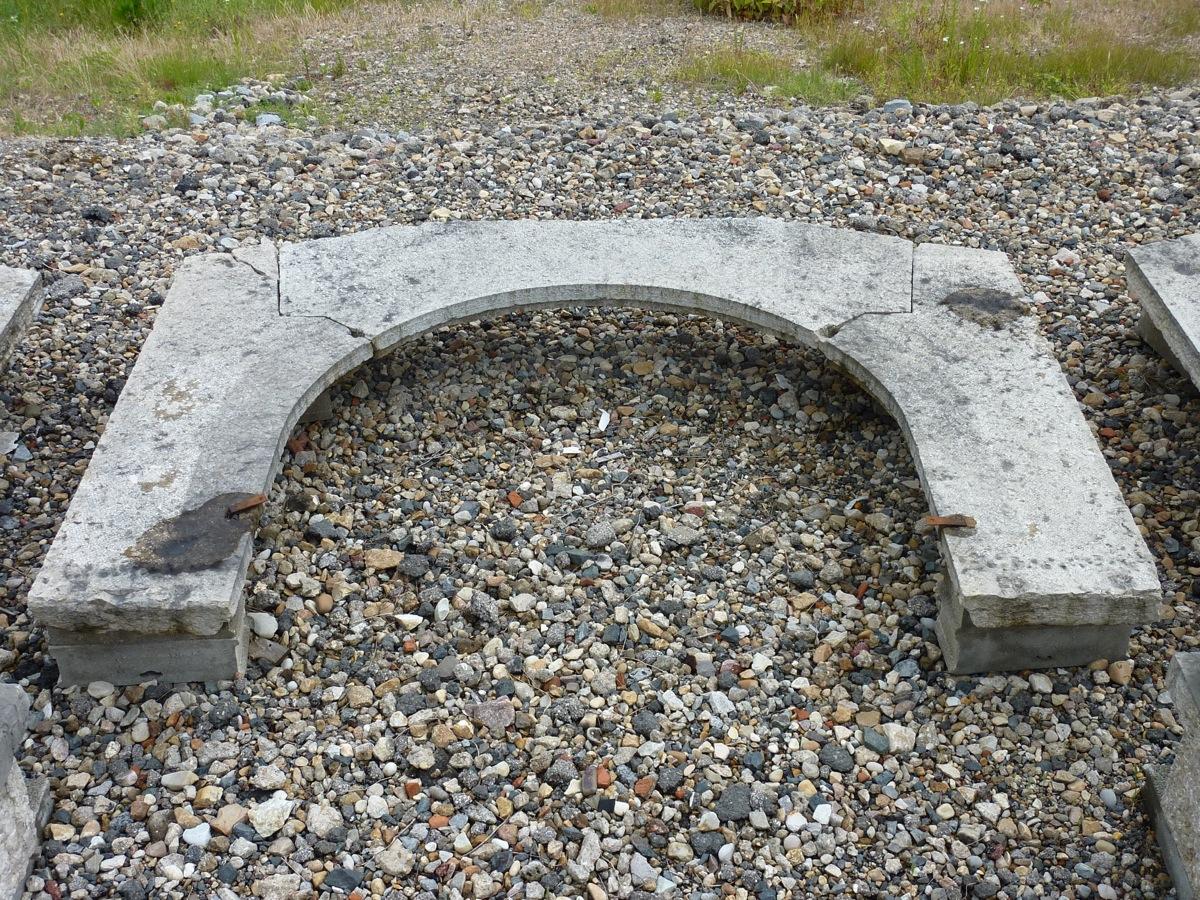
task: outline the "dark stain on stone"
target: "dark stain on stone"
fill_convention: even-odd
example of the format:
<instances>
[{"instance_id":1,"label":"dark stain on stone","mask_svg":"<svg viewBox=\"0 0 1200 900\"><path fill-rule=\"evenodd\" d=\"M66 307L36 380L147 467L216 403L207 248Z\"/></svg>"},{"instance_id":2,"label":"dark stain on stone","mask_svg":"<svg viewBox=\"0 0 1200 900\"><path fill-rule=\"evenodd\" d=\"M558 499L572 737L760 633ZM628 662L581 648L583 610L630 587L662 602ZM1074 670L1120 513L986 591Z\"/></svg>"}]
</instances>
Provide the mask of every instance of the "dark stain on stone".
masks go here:
<instances>
[{"instance_id":1,"label":"dark stain on stone","mask_svg":"<svg viewBox=\"0 0 1200 900\"><path fill-rule=\"evenodd\" d=\"M1200 256L1195 251L1181 243L1172 242L1166 253L1168 261L1177 274L1189 278L1194 278L1200 276Z\"/></svg>"},{"instance_id":2,"label":"dark stain on stone","mask_svg":"<svg viewBox=\"0 0 1200 900\"><path fill-rule=\"evenodd\" d=\"M124 554L145 571L162 574L176 574L207 569L217 566L235 551L242 537L252 531L262 507L257 507L240 515L230 516L227 511L233 505L257 496L249 493L231 492L217 495L199 507L162 521L146 530Z\"/></svg>"},{"instance_id":3,"label":"dark stain on stone","mask_svg":"<svg viewBox=\"0 0 1200 900\"><path fill-rule=\"evenodd\" d=\"M997 330L1015 321L1025 314L1026 308L1019 298L1006 292L994 289L973 287L952 292L940 301L940 304L947 307L960 316L977 324Z\"/></svg>"}]
</instances>

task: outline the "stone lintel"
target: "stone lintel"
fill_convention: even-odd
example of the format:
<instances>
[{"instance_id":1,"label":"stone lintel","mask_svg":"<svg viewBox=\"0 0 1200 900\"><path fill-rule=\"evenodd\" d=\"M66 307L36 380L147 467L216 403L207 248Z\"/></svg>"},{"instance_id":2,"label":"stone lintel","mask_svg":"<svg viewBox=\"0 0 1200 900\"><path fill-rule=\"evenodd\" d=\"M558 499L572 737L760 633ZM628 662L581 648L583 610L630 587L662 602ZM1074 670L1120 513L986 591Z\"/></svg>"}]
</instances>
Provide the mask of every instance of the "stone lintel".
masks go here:
<instances>
[{"instance_id":1,"label":"stone lintel","mask_svg":"<svg viewBox=\"0 0 1200 900\"><path fill-rule=\"evenodd\" d=\"M257 507L230 516L237 502L269 490L281 462L284 442L300 416L331 382L371 357L370 343L325 318L285 318L278 314L277 252L270 244L243 251L192 258L180 268L27 599L31 613L53 631L53 643L70 649L81 673L90 668L77 648L87 643L114 648L123 641L129 645L128 663L114 657L114 664L132 680L136 654L146 653L145 641L159 636L165 642L161 662L145 666L174 678L168 646L181 636L224 640L242 631L238 620ZM231 677L236 670L227 665L211 677ZM199 671L187 664L189 679Z\"/></svg>"},{"instance_id":2,"label":"stone lintel","mask_svg":"<svg viewBox=\"0 0 1200 900\"><path fill-rule=\"evenodd\" d=\"M1023 309L1023 291L1003 253L922 244L914 255L913 312L910 316L865 316L844 327L830 341L834 357L880 399L905 430L933 515L968 515L977 521L974 528L943 528L939 534L948 585L937 624L948 669L967 672L1073 665L1124 654L1130 625L1154 621L1162 594L1154 563L1049 345Z\"/></svg>"}]
</instances>

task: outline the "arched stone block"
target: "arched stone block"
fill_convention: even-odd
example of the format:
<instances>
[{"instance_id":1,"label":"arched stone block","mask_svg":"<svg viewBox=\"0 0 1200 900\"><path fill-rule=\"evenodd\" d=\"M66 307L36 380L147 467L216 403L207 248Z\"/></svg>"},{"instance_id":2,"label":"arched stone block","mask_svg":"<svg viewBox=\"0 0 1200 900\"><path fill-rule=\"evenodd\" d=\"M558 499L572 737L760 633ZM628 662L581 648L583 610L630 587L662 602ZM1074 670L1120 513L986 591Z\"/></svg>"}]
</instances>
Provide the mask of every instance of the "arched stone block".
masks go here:
<instances>
[{"instance_id":1,"label":"arched stone block","mask_svg":"<svg viewBox=\"0 0 1200 900\"><path fill-rule=\"evenodd\" d=\"M1200 388L1200 233L1173 240L1161 241L1130 249L1127 255L1127 277L1129 292L1141 307L1139 333L1177 369L1188 376L1194 385Z\"/></svg>"},{"instance_id":2,"label":"arched stone block","mask_svg":"<svg viewBox=\"0 0 1200 900\"><path fill-rule=\"evenodd\" d=\"M1073 664L1124 654L1130 625L1154 619L1160 592L1153 564L1048 345L1019 306L1020 287L1002 254L912 245L898 239L764 220L479 223L378 229L340 238L194 258L181 268L29 597L31 611L47 625L65 681L131 681L160 675L173 681L227 677L244 664L242 586L251 546L251 523L225 517L237 498L269 489L291 429L315 398L337 378L370 357L439 325L538 306L598 303L661 307L716 315L778 332L825 351L893 411L908 437L934 514L970 514L978 527L942 532L948 587L938 629L952 670L975 671Z\"/></svg>"}]
</instances>

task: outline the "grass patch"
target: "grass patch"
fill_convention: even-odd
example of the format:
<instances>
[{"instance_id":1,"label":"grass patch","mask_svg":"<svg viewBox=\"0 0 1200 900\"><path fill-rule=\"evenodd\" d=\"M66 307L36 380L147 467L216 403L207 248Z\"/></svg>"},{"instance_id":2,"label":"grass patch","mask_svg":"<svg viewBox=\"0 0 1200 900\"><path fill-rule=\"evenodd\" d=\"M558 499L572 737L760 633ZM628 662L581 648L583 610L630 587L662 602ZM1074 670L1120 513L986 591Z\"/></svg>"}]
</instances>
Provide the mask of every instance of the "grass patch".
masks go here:
<instances>
[{"instance_id":1,"label":"grass patch","mask_svg":"<svg viewBox=\"0 0 1200 900\"><path fill-rule=\"evenodd\" d=\"M360 0L46 0L0 0L0 133L47 133L59 135L135 132L140 118L157 99L172 103L189 103L198 92L226 87L247 76L261 77L285 64L320 17L352 6Z\"/></svg>"},{"instance_id":2,"label":"grass patch","mask_svg":"<svg viewBox=\"0 0 1200 900\"><path fill-rule=\"evenodd\" d=\"M1084 16L1072 5L1037 10L1006 3L968 6L958 0L907 0L889 6L876 22L852 30L843 23L823 26L815 36L825 47L824 64L830 71L859 79L879 96L902 96L932 102L994 102L1014 95L1075 97L1130 92L1134 87L1178 84L1200 75L1200 59L1185 47L1125 38L1120 29L1098 17ZM1165 19L1156 33L1179 27L1175 20Z\"/></svg>"},{"instance_id":3,"label":"grass patch","mask_svg":"<svg viewBox=\"0 0 1200 900\"><path fill-rule=\"evenodd\" d=\"M683 8L679 0L587 0L585 7L587 11L606 19L615 20L637 20L677 16Z\"/></svg>"},{"instance_id":4,"label":"grass patch","mask_svg":"<svg viewBox=\"0 0 1200 900\"><path fill-rule=\"evenodd\" d=\"M357 0L0 0L0 27L17 35L80 28L101 33L131 32L136 30L179 31L195 34L206 31L226 31L246 24L255 19L306 12L328 13L353 5Z\"/></svg>"},{"instance_id":5,"label":"grass patch","mask_svg":"<svg viewBox=\"0 0 1200 900\"><path fill-rule=\"evenodd\" d=\"M520 19L529 22L537 19L544 13L546 0L517 0L511 7L512 12Z\"/></svg>"},{"instance_id":6,"label":"grass patch","mask_svg":"<svg viewBox=\"0 0 1200 900\"><path fill-rule=\"evenodd\" d=\"M739 93L751 90L801 100L816 105L829 104L847 100L858 91L856 85L822 70L793 67L786 59L766 51L748 48L738 39L728 45L692 56L676 71L676 79L685 83L705 85Z\"/></svg>"},{"instance_id":7,"label":"grass patch","mask_svg":"<svg viewBox=\"0 0 1200 900\"><path fill-rule=\"evenodd\" d=\"M733 17L789 21L819 52L819 66L790 78L784 60L740 47L720 48L688 62L680 77L739 90L776 83L781 92L818 101L823 96L841 100L848 92L838 77L858 80L863 88L881 97L903 96L918 101L991 103L1014 96L1071 98L1133 92L1139 88L1178 85L1200 77L1200 3L1195 0L692 0L702 11Z\"/></svg>"},{"instance_id":8,"label":"grass patch","mask_svg":"<svg viewBox=\"0 0 1200 900\"><path fill-rule=\"evenodd\" d=\"M825 18L845 14L861 6L861 0L694 0L695 7L706 13L723 15L729 18L736 18L791 22Z\"/></svg>"}]
</instances>

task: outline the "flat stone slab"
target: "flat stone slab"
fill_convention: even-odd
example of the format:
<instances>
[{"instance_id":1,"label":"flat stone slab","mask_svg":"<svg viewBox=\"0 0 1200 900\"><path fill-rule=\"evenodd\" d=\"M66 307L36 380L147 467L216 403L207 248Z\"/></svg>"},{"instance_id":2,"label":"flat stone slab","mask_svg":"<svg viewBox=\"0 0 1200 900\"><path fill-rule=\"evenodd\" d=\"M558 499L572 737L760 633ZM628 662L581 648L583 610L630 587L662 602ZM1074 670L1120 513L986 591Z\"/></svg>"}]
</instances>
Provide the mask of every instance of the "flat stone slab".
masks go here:
<instances>
[{"instance_id":1,"label":"flat stone slab","mask_svg":"<svg viewBox=\"0 0 1200 900\"><path fill-rule=\"evenodd\" d=\"M901 421L934 513L972 515L977 527L941 531L948 577L939 628L949 667L966 672L1072 664L1123 653L1131 625L1154 620L1160 593L1154 565L1052 353L1020 306L1021 288L1002 254L913 245L900 239L764 219L585 222L495 222L376 229L345 237L194 258L182 266L30 593L29 608L47 626L65 678L195 677L210 658L209 678L229 677L245 660L233 648L243 640L240 601L255 519L242 502L270 488L292 427L330 384L365 360L440 325L540 306L624 305L709 314L754 325L819 348L871 391ZM183 640L207 642L183 664L172 663Z\"/></svg>"},{"instance_id":2,"label":"flat stone slab","mask_svg":"<svg viewBox=\"0 0 1200 900\"><path fill-rule=\"evenodd\" d=\"M5 363L27 328L39 312L43 298L40 275L35 271L0 266L0 365Z\"/></svg>"},{"instance_id":3,"label":"flat stone slab","mask_svg":"<svg viewBox=\"0 0 1200 900\"><path fill-rule=\"evenodd\" d=\"M1184 728L1184 736L1177 748L1175 761L1165 771L1154 770L1149 773L1146 798L1154 823L1160 847L1180 900L1188 900L1200 896L1200 769L1200 653L1177 654L1172 661L1168 674L1167 685L1175 705L1177 718Z\"/></svg>"},{"instance_id":4,"label":"flat stone slab","mask_svg":"<svg viewBox=\"0 0 1200 900\"><path fill-rule=\"evenodd\" d=\"M868 313L906 313L910 310L912 245L900 239L764 219L728 220L624 220L609 222L548 222L532 221L461 223L437 227L400 226L376 229L340 238L283 245L280 252L281 310L285 315L326 316L371 337L377 351L384 352L401 341L445 324L539 306L574 306L598 303L703 312L784 333L803 333L811 344L819 332Z\"/></svg>"},{"instance_id":5,"label":"flat stone slab","mask_svg":"<svg viewBox=\"0 0 1200 900\"><path fill-rule=\"evenodd\" d=\"M1141 310L1139 330L1143 337L1200 388L1200 233L1175 240L1157 242L1130 249L1127 254L1127 281L1130 295L1139 302Z\"/></svg>"}]
</instances>

